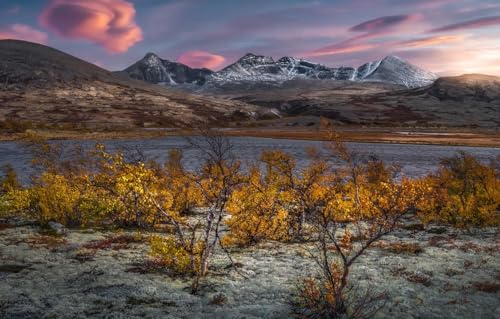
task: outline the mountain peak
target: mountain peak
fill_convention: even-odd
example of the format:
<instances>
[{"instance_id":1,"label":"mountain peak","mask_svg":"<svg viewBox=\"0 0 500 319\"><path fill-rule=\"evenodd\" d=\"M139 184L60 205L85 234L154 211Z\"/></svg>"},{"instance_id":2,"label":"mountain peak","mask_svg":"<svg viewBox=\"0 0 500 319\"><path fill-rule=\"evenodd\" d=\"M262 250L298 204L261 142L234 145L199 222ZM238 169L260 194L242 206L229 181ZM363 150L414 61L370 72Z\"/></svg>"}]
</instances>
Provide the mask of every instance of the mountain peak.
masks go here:
<instances>
[{"instance_id":1,"label":"mountain peak","mask_svg":"<svg viewBox=\"0 0 500 319\"><path fill-rule=\"evenodd\" d=\"M251 53L247 53L241 58L236 62L239 63L265 63L274 63L274 61L272 57L270 57L262 55L258 55Z\"/></svg>"},{"instance_id":2,"label":"mountain peak","mask_svg":"<svg viewBox=\"0 0 500 319\"><path fill-rule=\"evenodd\" d=\"M364 73L361 78L364 80L369 81L390 82L402 85L408 88L422 87L433 83L437 79L436 75L420 68L399 57L392 55L390 55L379 61L368 63L358 69L362 69Z\"/></svg>"},{"instance_id":3,"label":"mountain peak","mask_svg":"<svg viewBox=\"0 0 500 319\"><path fill-rule=\"evenodd\" d=\"M152 52L149 52L145 54L144 58L154 57L158 57L159 59L159 57L156 53Z\"/></svg>"},{"instance_id":4,"label":"mountain peak","mask_svg":"<svg viewBox=\"0 0 500 319\"><path fill-rule=\"evenodd\" d=\"M124 70L131 77L135 79L142 80L153 83L158 83L174 85L187 83L201 85L205 83L205 77L212 73L212 71L205 69L195 69L185 65L184 64L162 59L155 53L149 52L141 60Z\"/></svg>"},{"instance_id":5,"label":"mountain peak","mask_svg":"<svg viewBox=\"0 0 500 319\"><path fill-rule=\"evenodd\" d=\"M396 61L403 62L407 63L407 61L397 56L393 55L389 55L385 57L382 61Z\"/></svg>"},{"instance_id":6,"label":"mountain peak","mask_svg":"<svg viewBox=\"0 0 500 319\"><path fill-rule=\"evenodd\" d=\"M246 53L242 58L242 59L249 58L254 58L258 56L258 55L251 53Z\"/></svg>"}]
</instances>

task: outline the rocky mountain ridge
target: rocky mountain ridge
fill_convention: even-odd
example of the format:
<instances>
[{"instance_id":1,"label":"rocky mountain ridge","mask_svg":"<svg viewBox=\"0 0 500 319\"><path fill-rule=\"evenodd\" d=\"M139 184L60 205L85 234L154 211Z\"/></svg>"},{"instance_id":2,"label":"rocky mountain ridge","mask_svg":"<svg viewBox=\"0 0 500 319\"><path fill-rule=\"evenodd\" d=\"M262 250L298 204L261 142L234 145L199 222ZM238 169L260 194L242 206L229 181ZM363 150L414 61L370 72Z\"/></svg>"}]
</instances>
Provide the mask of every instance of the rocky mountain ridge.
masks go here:
<instances>
[{"instance_id":1,"label":"rocky mountain ridge","mask_svg":"<svg viewBox=\"0 0 500 319\"><path fill-rule=\"evenodd\" d=\"M123 71L135 78L153 83L170 85L181 84L196 84L200 86L219 86L239 84L241 85L269 82L278 84L295 79L312 79L363 82L379 82L398 85L408 88L424 87L431 84L437 79L436 75L411 64L403 59L393 56L388 56L381 60L366 63L357 68L342 66L335 69L324 65L293 57L283 57L275 61L272 57L248 53L237 61L217 72L213 72L207 69L193 69L182 64L161 59L157 55L149 53L142 59Z\"/></svg>"}]
</instances>

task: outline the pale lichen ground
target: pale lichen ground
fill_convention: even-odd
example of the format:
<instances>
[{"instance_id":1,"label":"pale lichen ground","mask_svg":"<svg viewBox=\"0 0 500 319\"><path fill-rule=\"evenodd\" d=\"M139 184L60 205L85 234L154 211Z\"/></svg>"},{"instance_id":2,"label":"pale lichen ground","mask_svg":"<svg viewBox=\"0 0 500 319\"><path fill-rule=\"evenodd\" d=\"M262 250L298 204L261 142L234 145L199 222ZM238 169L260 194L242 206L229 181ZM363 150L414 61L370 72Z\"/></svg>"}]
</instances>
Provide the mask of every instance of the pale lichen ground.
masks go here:
<instances>
[{"instance_id":1,"label":"pale lichen ground","mask_svg":"<svg viewBox=\"0 0 500 319\"><path fill-rule=\"evenodd\" d=\"M199 296L189 294L189 279L173 278L161 273L139 273L130 271L148 259L149 247L144 243L136 243L119 250L109 249L97 250L93 258L84 258L89 251L81 248L82 244L101 239L113 234L100 231L70 231L64 242L47 245L34 239L40 236L36 227L25 226L0 230L0 318L247 318L293 318L293 309L290 303L298 278L315 272L315 265L307 256L308 244L292 244L265 243L260 246L231 252L235 261L242 264L238 272L223 268L228 262L224 254L216 256L215 268ZM376 314L376 318L500 318L500 293L497 289L500 283L500 237L496 229L482 230L467 234L447 229L433 229L444 233L405 230L386 237L385 242L417 242L424 250L417 254L398 254L379 248L372 248L356 265L353 271L353 281L362 287L372 286L376 291L386 291L388 298L386 306ZM223 305L209 304L213 297L222 292L227 299Z\"/></svg>"}]
</instances>

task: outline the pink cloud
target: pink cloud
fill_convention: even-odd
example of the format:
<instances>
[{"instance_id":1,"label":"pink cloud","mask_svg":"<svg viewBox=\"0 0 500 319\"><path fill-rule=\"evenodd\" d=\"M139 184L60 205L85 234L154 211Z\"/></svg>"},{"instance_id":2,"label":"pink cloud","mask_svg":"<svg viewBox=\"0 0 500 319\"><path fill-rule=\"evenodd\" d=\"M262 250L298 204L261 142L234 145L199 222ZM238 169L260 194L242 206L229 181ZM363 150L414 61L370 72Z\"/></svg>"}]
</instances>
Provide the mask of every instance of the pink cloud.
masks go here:
<instances>
[{"instance_id":1,"label":"pink cloud","mask_svg":"<svg viewBox=\"0 0 500 319\"><path fill-rule=\"evenodd\" d=\"M39 43L44 44L48 41L48 35L44 32L35 29L27 25L19 24L13 24L6 27L0 27L0 39L14 39L27 41Z\"/></svg>"},{"instance_id":2,"label":"pink cloud","mask_svg":"<svg viewBox=\"0 0 500 319\"><path fill-rule=\"evenodd\" d=\"M334 45L325 47L306 53L305 52L305 56L311 57L318 56L332 55L339 54L356 52L365 51L371 49L376 46L372 44L340 44L338 45Z\"/></svg>"},{"instance_id":3,"label":"pink cloud","mask_svg":"<svg viewBox=\"0 0 500 319\"><path fill-rule=\"evenodd\" d=\"M214 69L221 65L226 59L222 56L203 51L190 51L185 53L184 53L178 58L178 62L185 64L191 67L199 68L203 68Z\"/></svg>"},{"instance_id":4,"label":"pink cloud","mask_svg":"<svg viewBox=\"0 0 500 319\"><path fill-rule=\"evenodd\" d=\"M438 32L453 31L465 29L471 29L478 28L495 25L500 25L500 16L493 16L491 17L486 17L474 20L465 21L460 23L448 25L428 31L434 33Z\"/></svg>"},{"instance_id":5,"label":"pink cloud","mask_svg":"<svg viewBox=\"0 0 500 319\"><path fill-rule=\"evenodd\" d=\"M452 36L448 35L446 36L439 36L416 39L406 41L398 42L397 45L409 47L422 47L433 46L443 44L451 43L459 41L463 39L463 36Z\"/></svg>"},{"instance_id":6,"label":"pink cloud","mask_svg":"<svg viewBox=\"0 0 500 319\"><path fill-rule=\"evenodd\" d=\"M108 52L113 53L125 52L132 46L143 39L141 28L135 23L135 10L133 5L127 1L123 0L52 0L42 13L39 19L40 24L50 30L63 37L88 40L103 46Z\"/></svg>"}]
</instances>

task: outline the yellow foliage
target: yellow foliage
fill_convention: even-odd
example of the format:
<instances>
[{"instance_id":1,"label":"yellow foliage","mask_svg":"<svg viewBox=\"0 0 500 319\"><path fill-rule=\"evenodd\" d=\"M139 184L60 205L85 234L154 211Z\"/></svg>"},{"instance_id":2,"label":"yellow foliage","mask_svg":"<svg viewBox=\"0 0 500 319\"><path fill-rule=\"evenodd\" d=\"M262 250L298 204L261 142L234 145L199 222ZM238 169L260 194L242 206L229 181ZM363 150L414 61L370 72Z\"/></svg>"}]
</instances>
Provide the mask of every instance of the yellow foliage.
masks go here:
<instances>
[{"instance_id":1,"label":"yellow foliage","mask_svg":"<svg viewBox=\"0 0 500 319\"><path fill-rule=\"evenodd\" d=\"M172 196L171 210L179 213L180 214L186 214L196 207L201 207L203 203L203 195L200 188L196 185L195 181L196 177L191 173L189 173L184 170L181 162L182 158L182 152L178 150L171 150L169 153L169 159L166 165L166 179L165 186L167 190Z\"/></svg>"},{"instance_id":2,"label":"yellow foliage","mask_svg":"<svg viewBox=\"0 0 500 319\"><path fill-rule=\"evenodd\" d=\"M200 267L201 253L203 250L203 243L200 241L194 244L192 251L179 242L179 240L173 236L164 237L156 236L152 236L150 240L151 246L151 256L163 265L175 272L181 274L186 274L195 275Z\"/></svg>"},{"instance_id":3,"label":"yellow foliage","mask_svg":"<svg viewBox=\"0 0 500 319\"><path fill-rule=\"evenodd\" d=\"M256 167L252 167L250 172L247 183L241 188L233 192L231 199L227 207L227 211L231 214L231 218L225 222L229 227L231 232L224 237L224 244L229 245L248 245L256 243L263 239L280 240L287 240L290 238L288 221L289 217L288 212L282 205L283 193L280 189L278 183L267 176L263 177L261 171Z\"/></svg>"},{"instance_id":4,"label":"yellow foliage","mask_svg":"<svg viewBox=\"0 0 500 319\"><path fill-rule=\"evenodd\" d=\"M435 221L449 224L461 228L468 228L474 226L494 226L500 224L498 211L500 207L500 179L493 165L489 166L481 163L471 155L466 153L460 153L455 157L443 160L440 168L437 174L428 176L421 181L427 192L419 206L421 219L425 222Z\"/></svg>"}]
</instances>

